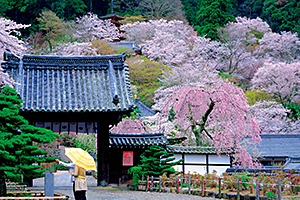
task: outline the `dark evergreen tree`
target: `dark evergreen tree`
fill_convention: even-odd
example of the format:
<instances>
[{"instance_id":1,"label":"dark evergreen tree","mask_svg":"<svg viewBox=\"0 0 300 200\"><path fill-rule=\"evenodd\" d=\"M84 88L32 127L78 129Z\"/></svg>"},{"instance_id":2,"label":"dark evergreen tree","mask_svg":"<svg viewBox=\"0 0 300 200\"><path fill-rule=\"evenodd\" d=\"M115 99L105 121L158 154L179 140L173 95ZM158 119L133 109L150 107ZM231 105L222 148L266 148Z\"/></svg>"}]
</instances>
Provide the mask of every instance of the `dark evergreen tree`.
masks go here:
<instances>
[{"instance_id":1,"label":"dark evergreen tree","mask_svg":"<svg viewBox=\"0 0 300 200\"><path fill-rule=\"evenodd\" d=\"M175 173L175 169L172 167L179 164L183 161L181 159L177 161L173 161L175 160L174 154L166 151L165 149L159 146L152 146L148 149L150 150L145 150L145 155L141 155L141 160L142 164L138 166L142 167L141 173L147 176L154 176L156 177L161 175L166 172L168 174L170 174Z\"/></svg>"},{"instance_id":2,"label":"dark evergreen tree","mask_svg":"<svg viewBox=\"0 0 300 200\"><path fill-rule=\"evenodd\" d=\"M291 0L287 1L281 0L265 0L263 8L262 18L265 19L270 26L273 32L289 31L294 32L298 32L299 34L300 28L300 2L297 0Z\"/></svg>"},{"instance_id":3,"label":"dark evergreen tree","mask_svg":"<svg viewBox=\"0 0 300 200\"><path fill-rule=\"evenodd\" d=\"M181 0L182 3L184 7L183 8L183 9L185 12L186 19L190 25L195 26L199 25L198 24L197 16L197 12L198 12L200 8L199 5L199 1L197 0Z\"/></svg>"},{"instance_id":4,"label":"dark evergreen tree","mask_svg":"<svg viewBox=\"0 0 300 200\"><path fill-rule=\"evenodd\" d=\"M235 13L234 12L234 16L241 16L241 17L245 16L252 19L258 17L262 16L261 15L264 2L264 0L241 0L243 1L238 1L238 7Z\"/></svg>"},{"instance_id":5,"label":"dark evergreen tree","mask_svg":"<svg viewBox=\"0 0 300 200\"><path fill-rule=\"evenodd\" d=\"M40 169L39 163L44 162L54 161L54 158L48 157L43 157L47 152L40 149L33 143L49 143L55 140L56 135L50 130L29 125L28 121L18 114L21 107L22 100L18 95L15 90L7 86L0 91L0 175L2 183L0 183L0 196L5 195L6 191L5 184L5 180L23 182L23 180L42 177L45 170Z\"/></svg>"},{"instance_id":6,"label":"dark evergreen tree","mask_svg":"<svg viewBox=\"0 0 300 200\"><path fill-rule=\"evenodd\" d=\"M237 5L237 1L235 0L198 0L199 5L200 9L197 14L198 25L194 27L198 32L199 35L202 36L206 35L208 38L212 38L214 40L218 39L217 38L217 30L219 27L223 27L228 21L234 21L235 18L234 18L233 14L232 14Z\"/></svg>"}]
</instances>

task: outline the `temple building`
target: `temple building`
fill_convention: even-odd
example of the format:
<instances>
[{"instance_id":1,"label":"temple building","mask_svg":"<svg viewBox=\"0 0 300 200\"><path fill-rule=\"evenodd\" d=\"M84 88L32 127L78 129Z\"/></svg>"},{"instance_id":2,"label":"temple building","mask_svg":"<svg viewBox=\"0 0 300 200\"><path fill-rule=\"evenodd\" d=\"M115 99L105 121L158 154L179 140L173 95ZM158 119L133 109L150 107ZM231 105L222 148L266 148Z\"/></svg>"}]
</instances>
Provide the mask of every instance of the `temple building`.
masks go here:
<instances>
[{"instance_id":1,"label":"temple building","mask_svg":"<svg viewBox=\"0 0 300 200\"><path fill-rule=\"evenodd\" d=\"M109 176L119 172L113 172L110 167L110 156L115 156L110 154L109 146L111 140L112 146L116 145L125 149L132 145L139 146L138 139L129 141L137 141L137 144L125 142L124 136L109 138L109 128L117 123L122 119L122 115L128 115L135 107L131 92L130 85L128 66L124 64L125 58L124 54L101 56L80 56L76 57L66 56L24 55L21 59L9 53L5 53L2 68L20 85L15 85L15 89L23 100L23 106L19 112L32 124L50 129L56 132L97 132L98 159L98 186L102 180L104 185L110 182Z\"/></svg>"}]
</instances>

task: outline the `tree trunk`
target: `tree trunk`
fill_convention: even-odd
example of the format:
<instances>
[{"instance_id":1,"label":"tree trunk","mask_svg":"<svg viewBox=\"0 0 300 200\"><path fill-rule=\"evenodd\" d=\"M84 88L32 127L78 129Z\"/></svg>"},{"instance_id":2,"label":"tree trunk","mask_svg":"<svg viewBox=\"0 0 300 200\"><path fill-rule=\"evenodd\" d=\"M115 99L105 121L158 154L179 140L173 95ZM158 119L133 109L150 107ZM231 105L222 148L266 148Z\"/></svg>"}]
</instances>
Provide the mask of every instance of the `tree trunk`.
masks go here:
<instances>
[{"instance_id":1,"label":"tree trunk","mask_svg":"<svg viewBox=\"0 0 300 200\"><path fill-rule=\"evenodd\" d=\"M0 172L0 196L6 196L7 192L6 188L6 184L3 172Z\"/></svg>"},{"instance_id":2,"label":"tree trunk","mask_svg":"<svg viewBox=\"0 0 300 200\"><path fill-rule=\"evenodd\" d=\"M203 130L200 131L199 129L195 131L194 130L194 134L196 139L196 146L203 146L202 133Z\"/></svg>"},{"instance_id":3,"label":"tree trunk","mask_svg":"<svg viewBox=\"0 0 300 200\"><path fill-rule=\"evenodd\" d=\"M50 51L51 53L53 48L51 42L49 38L45 37L45 39L48 43L49 45Z\"/></svg>"},{"instance_id":4,"label":"tree trunk","mask_svg":"<svg viewBox=\"0 0 300 200\"><path fill-rule=\"evenodd\" d=\"M206 134L206 135L212 139L213 139L212 137L205 128L205 124L207 120L209 115L212 111L214 107L215 104L213 100L211 99L210 98L211 103L208 109L202 117L202 119L200 123L196 123L193 127L192 125L192 131L194 134L196 138L196 146L203 146L203 140L202 136L204 130ZM196 125L200 126L198 127L200 128L196 129Z\"/></svg>"}]
</instances>

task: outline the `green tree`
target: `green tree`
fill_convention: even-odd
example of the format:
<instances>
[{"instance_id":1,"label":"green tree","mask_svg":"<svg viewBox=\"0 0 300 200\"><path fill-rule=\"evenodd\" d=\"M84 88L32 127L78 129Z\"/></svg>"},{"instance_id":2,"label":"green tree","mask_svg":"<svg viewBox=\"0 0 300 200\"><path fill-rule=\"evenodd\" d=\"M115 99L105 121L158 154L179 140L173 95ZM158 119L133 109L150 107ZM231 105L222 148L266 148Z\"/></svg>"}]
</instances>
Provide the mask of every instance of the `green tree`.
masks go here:
<instances>
[{"instance_id":1,"label":"green tree","mask_svg":"<svg viewBox=\"0 0 300 200\"><path fill-rule=\"evenodd\" d=\"M245 16L248 18L252 19L260 16L262 12L262 8L264 4L264 0L246 0L242 1L238 1L239 3L238 7L236 11L235 16Z\"/></svg>"},{"instance_id":2,"label":"green tree","mask_svg":"<svg viewBox=\"0 0 300 200\"><path fill-rule=\"evenodd\" d=\"M289 119L290 117L293 121L300 120L300 105L298 105L294 103L290 102L292 103L282 105L286 108L290 110L290 112L288 113Z\"/></svg>"},{"instance_id":3,"label":"green tree","mask_svg":"<svg viewBox=\"0 0 300 200\"><path fill-rule=\"evenodd\" d=\"M150 146L149 150L145 150L145 155L141 155L141 161L142 165L137 165L142 168L141 173L147 176L156 176L154 177L160 176L164 173L170 174L175 173L175 169L172 167L179 164L183 161L181 159L177 161L173 161L175 160L174 153L167 152L163 147L158 146L154 145L155 146Z\"/></svg>"},{"instance_id":4,"label":"green tree","mask_svg":"<svg viewBox=\"0 0 300 200\"><path fill-rule=\"evenodd\" d=\"M268 93L260 90L251 90L253 91L247 90L245 93L246 96L250 106L255 104L257 101L261 101L268 100L268 101L272 100L272 99Z\"/></svg>"},{"instance_id":5,"label":"green tree","mask_svg":"<svg viewBox=\"0 0 300 200\"><path fill-rule=\"evenodd\" d=\"M65 0L64 11L64 19L69 20L75 19L81 15L85 14L88 10L88 6L85 4L83 0Z\"/></svg>"},{"instance_id":6,"label":"green tree","mask_svg":"<svg viewBox=\"0 0 300 200\"><path fill-rule=\"evenodd\" d=\"M296 0L291 0L287 1L283 0L266 0L264 4L263 9L262 18L266 20L270 26L273 32L289 31L294 32L299 32L300 30L300 2Z\"/></svg>"},{"instance_id":7,"label":"green tree","mask_svg":"<svg viewBox=\"0 0 300 200\"><path fill-rule=\"evenodd\" d=\"M184 15L182 11L182 5L180 0L140 0L139 8L141 9L143 17L144 16L148 18L146 19L158 19L162 18L171 19L182 19Z\"/></svg>"},{"instance_id":8,"label":"green tree","mask_svg":"<svg viewBox=\"0 0 300 200\"><path fill-rule=\"evenodd\" d=\"M83 134L79 134L77 135L75 140L75 144L74 144L76 148L80 148L87 151L87 152L91 152L94 155L96 155L97 152L96 137L95 133L88 133L90 134L85 133Z\"/></svg>"},{"instance_id":9,"label":"green tree","mask_svg":"<svg viewBox=\"0 0 300 200\"><path fill-rule=\"evenodd\" d=\"M55 140L56 134L49 130L29 125L28 121L23 118L19 113L21 106L22 99L20 99L16 91L7 86L0 91L0 182L0 197L6 194L5 180L8 180L22 182L22 179L26 180L34 178L42 177L45 170L41 170L39 164L37 163L53 161L55 158L40 156L48 153L40 149L33 143L49 143Z\"/></svg>"},{"instance_id":10,"label":"green tree","mask_svg":"<svg viewBox=\"0 0 300 200\"><path fill-rule=\"evenodd\" d=\"M116 13L120 13L122 16L127 15L133 15L131 16L141 15L141 10L139 8L140 0L115 0L114 2L114 6L113 8Z\"/></svg>"},{"instance_id":11,"label":"green tree","mask_svg":"<svg viewBox=\"0 0 300 200\"><path fill-rule=\"evenodd\" d=\"M217 30L219 27L223 27L228 21L234 21L234 17L232 13L234 9L236 6L236 1L234 0L198 0L200 9L197 14L198 25L194 27L198 32L198 34L202 36L206 35L209 38L211 38L215 40L217 39Z\"/></svg>"},{"instance_id":12,"label":"green tree","mask_svg":"<svg viewBox=\"0 0 300 200\"><path fill-rule=\"evenodd\" d=\"M183 5L183 9L185 12L186 19L190 25L195 26L199 25L198 24L197 13L200 9L199 4L200 1L196 0L181 0L181 1Z\"/></svg>"},{"instance_id":13,"label":"green tree","mask_svg":"<svg viewBox=\"0 0 300 200\"><path fill-rule=\"evenodd\" d=\"M162 64L162 63L150 61L146 58L142 56L136 56L134 57L130 57L130 58L126 60L126 64L130 65L129 66L130 74L130 79L133 85L135 85L138 91L137 95L143 103L149 107L151 107L152 106L154 102L153 97L154 97L154 93L161 85L159 79L162 78L163 72L164 69L168 69L168 67Z\"/></svg>"},{"instance_id":14,"label":"green tree","mask_svg":"<svg viewBox=\"0 0 300 200\"><path fill-rule=\"evenodd\" d=\"M40 30L44 32L45 34L45 39L48 43L49 45L50 51L51 53L53 48L53 44L55 41L59 41L62 38L66 36L66 35L63 23L63 19L59 18L55 13L49 10L44 10L37 19L40 23Z\"/></svg>"}]
</instances>

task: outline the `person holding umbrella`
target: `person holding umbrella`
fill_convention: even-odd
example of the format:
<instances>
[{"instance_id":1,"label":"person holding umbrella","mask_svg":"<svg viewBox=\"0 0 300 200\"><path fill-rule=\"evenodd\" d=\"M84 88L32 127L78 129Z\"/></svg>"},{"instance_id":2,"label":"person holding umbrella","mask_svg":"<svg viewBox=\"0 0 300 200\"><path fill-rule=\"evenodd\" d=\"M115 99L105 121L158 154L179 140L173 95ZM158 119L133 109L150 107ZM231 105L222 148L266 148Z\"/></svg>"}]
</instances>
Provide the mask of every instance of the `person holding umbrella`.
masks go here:
<instances>
[{"instance_id":1,"label":"person holding umbrella","mask_svg":"<svg viewBox=\"0 0 300 200\"><path fill-rule=\"evenodd\" d=\"M87 183L86 180L86 170L83 168L77 165L75 165L75 169L73 175L75 178L75 193L78 200L86 200Z\"/></svg>"},{"instance_id":2,"label":"person holding umbrella","mask_svg":"<svg viewBox=\"0 0 300 200\"><path fill-rule=\"evenodd\" d=\"M97 171L96 169L95 162L92 156L88 153L80 148L65 148L65 155L74 163L69 163L75 165L68 165L70 166L70 170L72 169L71 167L74 166L74 172L70 174L74 176L73 188L74 194L76 200L86 200L87 183L86 180L86 170L92 170ZM58 159L58 163L63 166L60 161ZM71 179L72 181L72 176Z\"/></svg>"}]
</instances>

